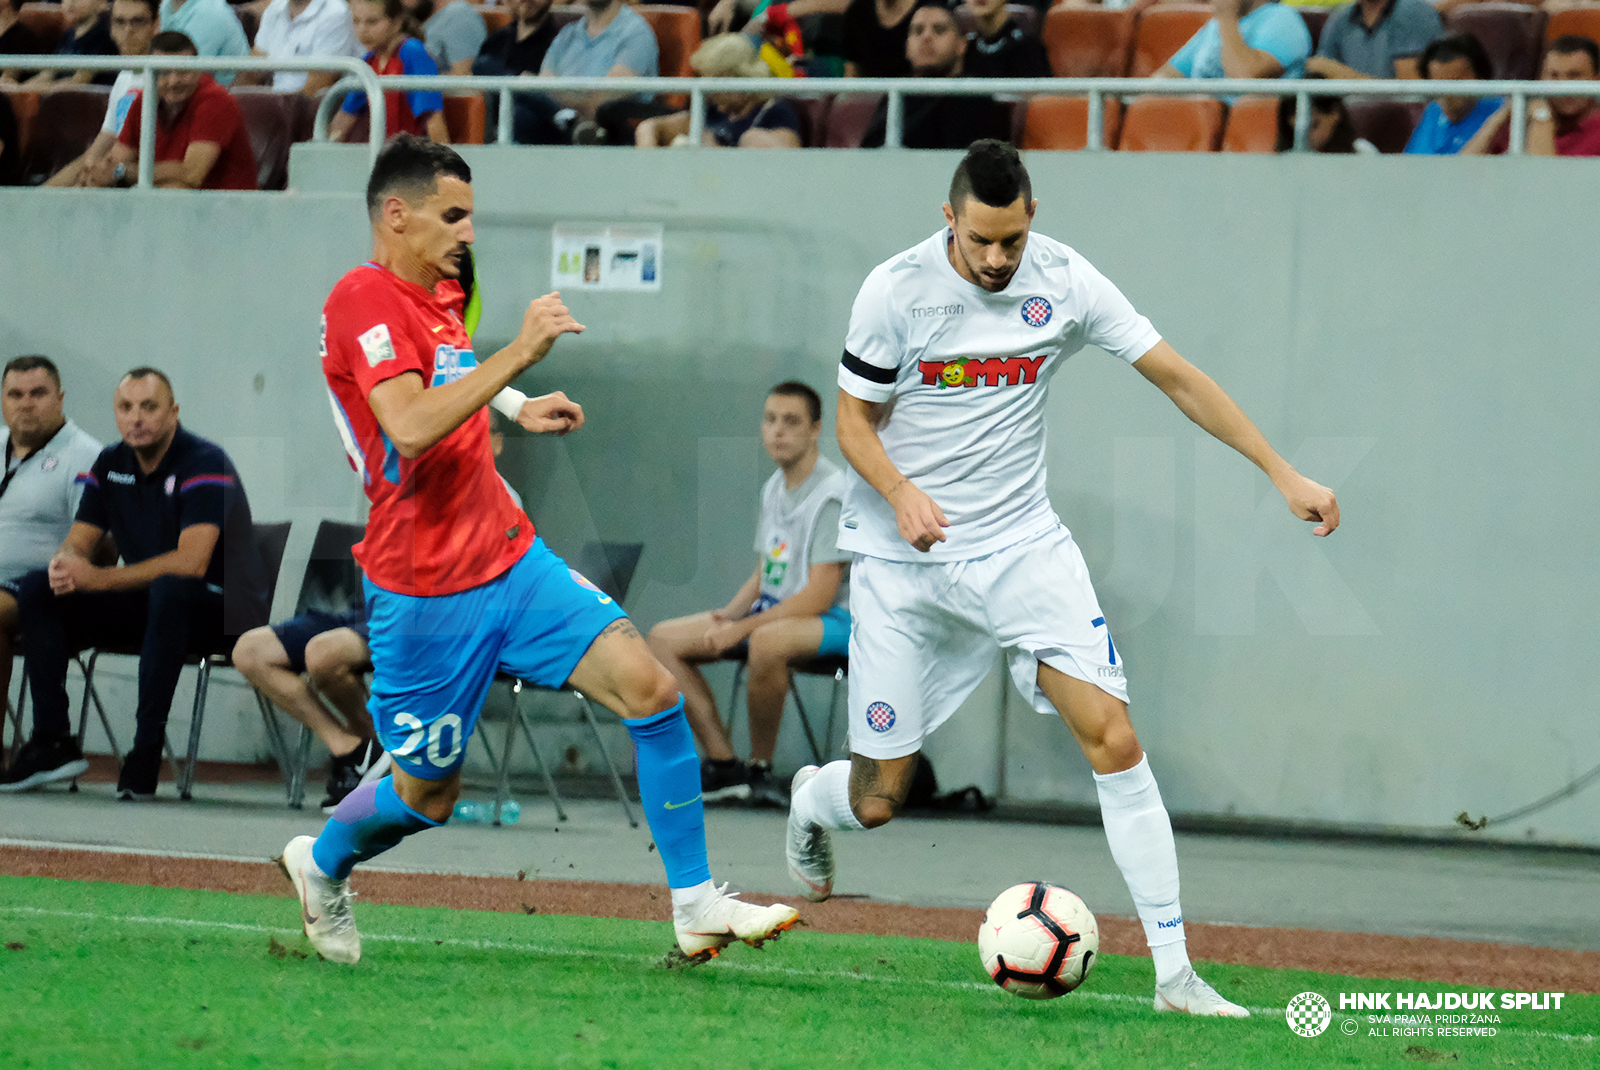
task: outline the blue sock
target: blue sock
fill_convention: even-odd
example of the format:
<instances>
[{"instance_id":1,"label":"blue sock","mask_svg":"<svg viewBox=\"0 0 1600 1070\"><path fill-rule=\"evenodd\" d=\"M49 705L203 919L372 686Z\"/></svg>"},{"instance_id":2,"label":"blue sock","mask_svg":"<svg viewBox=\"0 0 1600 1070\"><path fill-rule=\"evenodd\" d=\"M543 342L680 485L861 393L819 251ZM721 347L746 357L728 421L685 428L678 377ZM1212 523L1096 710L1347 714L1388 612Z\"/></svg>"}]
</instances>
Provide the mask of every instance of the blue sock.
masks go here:
<instances>
[{"instance_id":1,"label":"blue sock","mask_svg":"<svg viewBox=\"0 0 1600 1070\"><path fill-rule=\"evenodd\" d=\"M711 879L706 849L699 763L681 694L675 706L648 718L623 721L634 741L636 774L642 806L666 870L670 888L689 888Z\"/></svg>"},{"instance_id":2,"label":"blue sock","mask_svg":"<svg viewBox=\"0 0 1600 1070\"><path fill-rule=\"evenodd\" d=\"M324 874L338 881L348 878L354 865L374 857L393 847L409 834L442 825L411 809L395 792L392 776L387 776L379 781L358 787L338 805L313 846L313 859Z\"/></svg>"}]
</instances>

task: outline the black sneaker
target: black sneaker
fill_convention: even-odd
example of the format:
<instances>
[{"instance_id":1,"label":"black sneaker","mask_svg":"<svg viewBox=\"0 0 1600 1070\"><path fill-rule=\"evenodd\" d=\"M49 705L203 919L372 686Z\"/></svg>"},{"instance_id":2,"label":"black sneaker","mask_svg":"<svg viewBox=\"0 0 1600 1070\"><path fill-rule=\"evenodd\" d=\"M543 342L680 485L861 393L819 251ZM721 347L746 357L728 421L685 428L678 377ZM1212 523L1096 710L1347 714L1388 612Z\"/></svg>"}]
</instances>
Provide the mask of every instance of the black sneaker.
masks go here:
<instances>
[{"instance_id":1,"label":"black sneaker","mask_svg":"<svg viewBox=\"0 0 1600 1070\"><path fill-rule=\"evenodd\" d=\"M364 740L348 755L331 757L325 797L321 804L324 814L331 814L341 801L359 786L379 779L387 773L391 765L390 756L375 739Z\"/></svg>"},{"instance_id":2,"label":"black sneaker","mask_svg":"<svg viewBox=\"0 0 1600 1070\"><path fill-rule=\"evenodd\" d=\"M749 805L754 808L770 808L787 810L790 804L789 796L781 782L772 776L771 766L770 762L751 761L747 768L747 778L750 791Z\"/></svg>"},{"instance_id":3,"label":"black sneaker","mask_svg":"<svg viewBox=\"0 0 1600 1070\"><path fill-rule=\"evenodd\" d=\"M605 129L592 120L583 120L574 125L571 136L573 145L586 146L600 146L609 144L609 137Z\"/></svg>"},{"instance_id":4,"label":"black sneaker","mask_svg":"<svg viewBox=\"0 0 1600 1070\"><path fill-rule=\"evenodd\" d=\"M0 777L0 792L11 793L26 791L54 781L73 779L87 771L88 765L77 742L69 736L55 739L31 739L25 743L14 761Z\"/></svg>"},{"instance_id":5,"label":"black sneaker","mask_svg":"<svg viewBox=\"0 0 1600 1070\"><path fill-rule=\"evenodd\" d=\"M122 801L141 801L155 798L162 761L162 753L158 750L150 754L142 754L130 751L123 761L117 784L117 796Z\"/></svg>"},{"instance_id":6,"label":"black sneaker","mask_svg":"<svg viewBox=\"0 0 1600 1070\"><path fill-rule=\"evenodd\" d=\"M751 795L746 766L737 759L718 760L706 759L701 762L702 798L705 803L727 802L747 800Z\"/></svg>"}]
</instances>

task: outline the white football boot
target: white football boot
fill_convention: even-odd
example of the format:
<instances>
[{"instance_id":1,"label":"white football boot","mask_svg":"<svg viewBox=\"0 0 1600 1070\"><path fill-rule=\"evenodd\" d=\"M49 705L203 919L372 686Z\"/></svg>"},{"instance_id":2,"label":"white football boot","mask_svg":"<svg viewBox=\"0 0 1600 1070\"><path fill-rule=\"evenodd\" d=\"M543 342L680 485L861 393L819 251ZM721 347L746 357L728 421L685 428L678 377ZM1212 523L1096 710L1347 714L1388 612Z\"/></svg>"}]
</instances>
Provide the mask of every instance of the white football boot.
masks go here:
<instances>
[{"instance_id":1,"label":"white football boot","mask_svg":"<svg viewBox=\"0 0 1600 1070\"><path fill-rule=\"evenodd\" d=\"M315 837L299 835L290 841L276 862L294 887L302 905L302 919L304 930L314 949L326 960L354 965L360 958L360 938L353 920L352 901L355 895L349 890L349 880L337 881L325 875L316 864L312 852Z\"/></svg>"},{"instance_id":2,"label":"white football boot","mask_svg":"<svg viewBox=\"0 0 1600 1070\"><path fill-rule=\"evenodd\" d=\"M1172 982L1155 987L1154 1009L1159 1012L1176 1012L1207 1016L1247 1018L1251 1013L1245 1008L1226 1000L1196 974L1190 965Z\"/></svg>"},{"instance_id":3,"label":"white football boot","mask_svg":"<svg viewBox=\"0 0 1600 1070\"><path fill-rule=\"evenodd\" d=\"M792 907L782 904L763 906L742 902L732 895L725 894L727 883L714 887L687 911L687 918L680 922L675 918L676 940L684 955L696 963L708 961L736 939L754 947L761 947L766 940L775 939L798 921L798 912Z\"/></svg>"},{"instance_id":4,"label":"white football boot","mask_svg":"<svg viewBox=\"0 0 1600 1070\"><path fill-rule=\"evenodd\" d=\"M832 895L835 866L829 831L818 824L798 821L791 802L786 839L786 856L790 874L806 898L814 902L823 902ZM807 782L819 772L819 766L809 765L796 772L791 785L791 800Z\"/></svg>"}]
</instances>

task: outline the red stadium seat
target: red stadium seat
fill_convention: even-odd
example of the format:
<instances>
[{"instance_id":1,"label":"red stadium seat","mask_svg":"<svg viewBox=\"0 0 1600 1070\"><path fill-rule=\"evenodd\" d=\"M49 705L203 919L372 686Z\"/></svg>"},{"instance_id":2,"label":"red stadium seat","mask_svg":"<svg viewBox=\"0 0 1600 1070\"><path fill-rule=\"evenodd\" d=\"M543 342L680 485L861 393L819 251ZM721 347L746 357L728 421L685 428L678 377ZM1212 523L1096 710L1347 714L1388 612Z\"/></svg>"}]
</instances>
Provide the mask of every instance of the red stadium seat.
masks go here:
<instances>
[{"instance_id":1,"label":"red stadium seat","mask_svg":"<svg viewBox=\"0 0 1600 1070\"><path fill-rule=\"evenodd\" d=\"M82 154L94 140L104 120L109 98L109 87L75 86L41 94L27 153L23 160L24 175L28 181L42 181Z\"/></svg>"},{"instance_id":2,"label":"red stadium seat","mask_svg":"<svg viewBox=\"0 0 1600 1070\"><path fill-rule=\"evenodd\" d=\"M800 119L802 142L803 146L812 148L823 147L826 135L828 114L832 101L832 97L824 96L812 98L788 98Z\"/></svg>"},{"instance_id":3,"label":"red stadium seat","mask_svg":"<svg viewBox=\"0 0 1600 1070\"><path fill-rule=\"evenodd\" d=\"M1445 21L1449 33L1471 33L1483 44L1493 62L1493 77L1499 79L1538 79L1543 55L1547 17L1543 10L1518 3L1482 2L1461 5L1450 12Z\"/></svg>"},{"instance_id":4,"label":"red stadium seat","mask_svg":"<svg viewBox=\"0 0 1600 1070\"><path fill-rule=\"evenodd\" d=\"M464 96L445 96L443 110L451 144L484 144L486 114L485 105L482 95L477 93Z\"/></svg>"},{"instance_id":5,"label":"red stadium seat","mask_svg":"<svg viewBox=\"0 0 1600 1070\"><path fill-rule=\"evenodd\" d=\"M1133 46L1135 23L1134 13L1126 10L1056 7L1046 14L1042 39L1048 52L1052 69L1057 77L1121 77L1127 75Z\"/></svg>"},{"instance_id":6,"label":"red stadium seat","mask_svg":"<svg viewBox=\"0 0 1600 1070\"><path fill-rule=\"evenodd\" d=\"M658 64L659 74L664 77L691 77L694 73L689 64L689 58L698 48L701 42L699 13L693 7L670 5L637 5L633 9L647 20L656 36L660 52Z\"/></svg>"},{"instance_id":7,"label":"red stadium seat","mask_svg":"<svg viewBox=\"0 0 1600 1070\"><path fill-rule=\"evenodd\" d=\"M1126 107L1118 148L1124 151L1156 151L1169 152L1216 151L1223 127L1223 104L1216 100L1146 96L1137 98Z\"/></svg>"},{"instance_id":8,"label":"red stadium seat","mask_svg":"<svg viewBox=\"0 0 1600 1070\"><path fill-rule=\"evenodd\" d=\"M492 8L478 7L478 12L483 19L487 32L491 34L511 24L511 15L508 9L500 8Z\"/></svg>"},{"instance_id":9,"label":"red stadium seat","mask_svg":"<svg viewBox=\"0 0 1600 1070\"><path fill-rule=\"evenodd\" d=\"M289 147L293 140L298 108L294 98L301 94L276 92L266 87L236 87L229 91L240 107L258 168L257 187L264 190L281 190L286 188L289 153Z\"/></svg>"},{"instance_id":10,"label":"red stadium seat","mask_svg":"<svg viewBox=\"0 0 1600 1070\"><path fill-rule=\"evenodd\" d=\"M36 92L12 92L6 94L17 125L17 145L12 148L25 160L29 147L33 128L39 107L40 94Z\"/></svg>"},{"instance_id":11,"label":"red stadium seat","mask_svg":"<svg viewBox=\"0 0 1600 1070\"><path fill-rule=\"evenodd\" d=\"M1600 43L1600 6L1599 7L1576 8L1550 13L1546 29L1546 38L1551 41L1560 36L1572 34L1588 37Z\"/></svg>"},{"instance_id":12,"label":"red stadium seat","mask_svg":"<svg viewBox=\"0 0 1600 1070\"><path fill-rule=\"evenodd\" d=\"M54 53L66 29L66 23L60 4L28 3L23 5L19 13L20 20L40 41L45 52Z\"/></svg>"},{"instance_id":13,"label":"red stadium seat","mask_svg":"<svg viewBox=\"0 0 1600 1070\"><path fill-rule=\"evenodd\" d=\"M1040 32L1039 13L1037 8L1029 4L1009 3L1006 8L1008 15L1027 36L1038 37ZM975 17L969 7L964 3L953 9L953 14L960 30L968 34L976 32L977 27Z\"/></svg>"},{"instance_id":14,"label":"red stadium seat","mask_svg":"<svg viewBox=\"0 0 1600 1070\"><path fill-rule=\"evenodd\" d=\"M1250 153L1271 153L1276 151L1278 131L1278 117L1279 100L1275 97L1239 97L1230 108L1222 143L1222 151Z\"/></svg>"},{"instance_id":15,"label":"red stadium seat","mask_svg":"<svg viewBox=\"0 0 1600 1070\"><path fill-rule=\"evenodd\" d=\"M849 94L834 97L827 116L826 134L823 140L824 146L830 148L859 148L878 108L884 100L883 94Z\"/></svg>"},{"instance_id":16,"label":"red stadium seat","mask_svg":"<svg viewBox=\"0 0 1600 1070\"><path fill-rule=\"evenodd\" d=\"M1129 72L1132 77L1148 77L1161 67L1212 18L1210 5L1181 3L1161 5L1147 10L1140 16L1135 34L1132 64Z\"/></svg>"},{"instance_id":17,"label":"red stadium seat","mask_svg":"<svg viewBox=\"0 0 1600 1070\"><path fill-rule=\"evenodd\" d=\"M1300 7L1296 9L1303 19L1312 38L1312 50L1315 51L1320 41L1320 35L1329 17L1331 9L1325 8Z\"/></svg>"},{"instance_id":18,"label":"red stadium seat","mask_svg":"<svg viewBox=\"0 0 1600 1070\"><path fill-rule=\"evenodd\" d=\"M1424 106L1420 103L1360 99L1353 96L1345 101L1353 126L1358 136L1370 142L1383 153L1391 154L1403 152Z\"/></svg>"},{"instance_id":19,"label":"red stadium seat","mask_svg":"<svg viewBox=\"0 0 1600 1070\"><path fill-rule=\"evenodd\" d=\"M1084 97L1065 97L1043 96L1030 99L1026 104L1026 117L1018 146L1025 150L1080 150L1086 147L1088 140L1088 99ZM1107 149L1116 146L1122 111L1119 100L1104 96L1103 143Z\"/></svg>"}]
</instances>

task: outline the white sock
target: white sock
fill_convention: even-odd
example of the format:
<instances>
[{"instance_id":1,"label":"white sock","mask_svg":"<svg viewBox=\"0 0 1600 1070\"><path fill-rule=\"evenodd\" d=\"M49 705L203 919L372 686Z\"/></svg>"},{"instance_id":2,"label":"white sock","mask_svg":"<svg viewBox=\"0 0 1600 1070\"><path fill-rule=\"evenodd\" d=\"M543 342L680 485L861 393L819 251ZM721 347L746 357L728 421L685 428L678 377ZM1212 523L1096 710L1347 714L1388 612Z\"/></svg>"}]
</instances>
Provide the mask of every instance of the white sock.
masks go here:
<instances>
[{"instance_id":1,"label":"white sock","mask_svg":"<svg viewBox=\"0 0 1600 1070\"><path fill-rule=\"evenodd\" d=\"M1094 774L1108 843L1132 896L1155 961L1158 984L1164 984L1181 973L1188 963L1179 893L1179 875L1171 823L1145 755L1137 765L1120 773Z\"/></svg>"},{"instance_id":2,"label":"white sock","mask_svg":"<svg viewBox=\"0 0 1600 1070\"><path fill-rule=\"evenodd\" d=\"M850 760L839 760L826 765L795 793L791 800L791 810L800 820L832 830L857 830L865 828L856 817L850 805L849 794Z\"/></svg>"},{"instance_id":3,"label":"white sock","mask_svg":"<svg viewBox=\"0 0 1600 1070\"><path fill-rule=\"evenodd\" d=\"M686 925L693 918L696 906L703 897L714 892L714 882L710 879L699 884L686 888L670 888L674 921L678 925Z\"/></svg>"}]
</instances>

